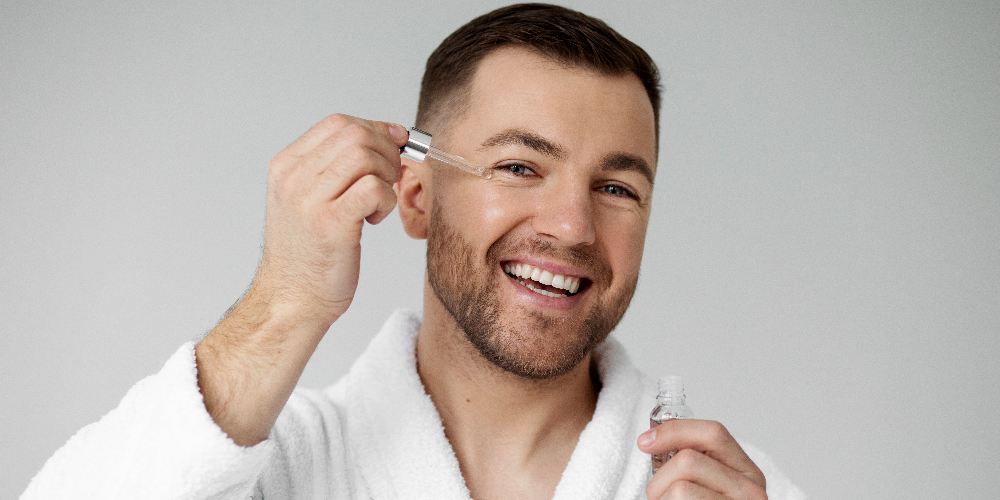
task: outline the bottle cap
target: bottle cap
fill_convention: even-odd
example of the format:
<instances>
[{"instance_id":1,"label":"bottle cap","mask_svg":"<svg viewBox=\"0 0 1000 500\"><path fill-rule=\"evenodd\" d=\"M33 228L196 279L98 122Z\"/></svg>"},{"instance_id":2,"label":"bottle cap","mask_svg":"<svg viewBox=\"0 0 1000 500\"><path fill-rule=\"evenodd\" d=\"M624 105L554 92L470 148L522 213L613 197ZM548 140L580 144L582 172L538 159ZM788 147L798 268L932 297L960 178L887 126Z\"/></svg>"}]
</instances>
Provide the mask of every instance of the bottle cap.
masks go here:
<instances>
[{"instance_id":1,"label":"bottle cap","mask_svg":"<svg viewBox=\"0 0 1000 500\"><path fill-rule=\"evenodd\" d=\"M663 376L658 379L658 390L661 395L677 397L684 397L684 388L682 376L672 375L668 376Z\"/></svg>"},{"instance_id":2,"label":"bottle cap","mask_svg":"<svg viewBox=\"0 0 1000 500\"><path fill-rule=\"evenodd\" d=\"M423 162L430 148L432 136L428 133L421 130L413 126L409 132L409 137L406 144L401 150L401 154L405 157L419 162Z\"/></svg>"}]
</instances>

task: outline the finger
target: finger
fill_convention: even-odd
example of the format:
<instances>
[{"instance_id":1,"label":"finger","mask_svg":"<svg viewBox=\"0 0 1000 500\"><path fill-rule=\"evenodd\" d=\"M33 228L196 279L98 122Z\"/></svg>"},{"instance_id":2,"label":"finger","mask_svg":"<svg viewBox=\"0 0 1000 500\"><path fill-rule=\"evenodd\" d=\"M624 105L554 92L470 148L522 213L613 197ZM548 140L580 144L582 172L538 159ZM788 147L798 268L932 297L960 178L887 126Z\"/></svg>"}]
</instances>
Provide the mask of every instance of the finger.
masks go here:
<instances>
[{"instance_id":1,"label":"finger","mask_svg":"<svg viewBox=\"0 0 1000 500\"><path fill-rule=\"evenodd\" d=\"M391 163L380 155L366 148L352 147L345 150L337 162L329 165L323 170L311 176L304 174L297 176L295 182L301 185L300 189L306 192L305 198L307 203L313 204L329 202L341 196L362 178L368 175L373 175L390 185L398 180L400 172L397 166Z\"/></svg>"},{"instance_id":2,"label":"finger","mask_svg":"<svg viewBox=\"0 0 1000 500\"><path fill-rule=\"evenodd\" d=\"M340 114L333 114L325 117L316 123L308 130L292 143L282 150L278 155L302 156L313 149L337 131L351 123L356 118L348 115Z\"/></svg>"},{"instance_id":3,"label":"finger","mask_svg":"<svg viewBox=\"0 0 1000 500\"><path fill-rule=\"evenodd\" d=\"M308 179L328 169L332 168L344 171L344 177L355 179L369 173L377 174L390 183L395 182L399 177L401 165L400 154L393 138L387 136L385 130L390 125L381 122L376 123L358 119L329 136L304 156L300 166L296 167L297 173ZM371 167L385 167L381 170L369 168ZM364 171L359 173L353 171L359 168ZM373 128L381 128L377 133Z\"/></svg>"},{"instance_id":4,"label":"finger","mask_svg":"<svg viewBox=\"0 0 1000 500\"><path fill-rule=\"evenodd\" d=\"M764 486L764 477L762 473L723 425L717 421L693 419L673 419L664 422L652 428L641 435L638 442L640 449L646 453L657 454L688 448L700 451L744 475L756 483Z\"/></svg>"},{"instance_id":5,"label":"finger","mask_svg":"<svg viewBox=\"0 0 1000 500\"><path fill-rule=\"evenodd\" d=\"M743 498L747 499L762 498L766 496L763 488L735 470L700 452L692 449L682 449L661 466L647 486L647 494L652 498L658 498L665 494L670 485L679 481L687 481L697 484L729 498Z\"/></svg>"},{"instance_id":6,"label":"finger","mask_svg":"<svg viewBox=\"0 0 1000 500\"><path fill-rule=\"evenodd\" d=\"M388 156L399 156L399 148L405 145L408 135L406 128L401 125L385 122L367 120L344 114L334 114L326 117L315 124L305 133L279 153L277 156L303 156L317 147L330 137L354 126L360 126L370 130L377 139L378 149Z\"/></svg>"},{"instance_id":7,"label":"finger","mask_svg":"<svg viewBox=\"0 0 1000 500\"><path fill-rule=\"evenodd\" d=\"M345 141L363 145L375 151L383 156L388 160L400 163L400 147L406 144L408 134L402 126L383 122L358 119L350 125L338 131L335 136L341 138Z\"/></svg>"},{"instance_id":8,"label":"finger","mask_svg":"<svg viewBox=\"0 0 1000 500\"><path fill-rule=\"evenodd\" d=\"M353 184L343 195L337 198L331 206L333 212L338 219L360 231L364 219L373 224L380 222L392 211L396 203L396 197L390 185L374 175L366 175Z\"/></svg>"},{"instance_id":9,"label":"finger","mask_svg":"<svg viewBox=\"0 0 1000 500\"><path fill-rule=\"evenodd\" d=\"M371 149L386 159L398 165L399 161L399 147L406 143L407 131L400 126L381 122L374 122L366 120L360 120L338 131L330 138L350 144L356 144ZM400 145L398 139L403 139Z\"/></svg>"},{"instance_id":10,"label":"finger","mask_svg":"<svg viewBox=\"0 0 1000 500\"><path fill-rule=\"evenodd\" d=\"M408 130L402 125L393 123L373 120L362 120L375 134L378 138L383 138L387 141L383 145L383 151L387 157L395 156L399 158L400 152L400 148L406 144L409 136Z\"/></svg>"},{"instance_id":11,"label":"finger","mask_svg":"<svg viewBox=\"0 0 1000 500\"><path fill-rule=\"evenodd\" d=\"M674 483L660 496L650 496L647 489L647 498L663 500L673 500L677 499L690 500L716 500L720 499L725 500L724 497L713 491L695 483L681 480Z\"/></svg>"},{"instance_id":12,"label":"finger","mask_svg":"<svg viewBox=\"0 0 1000 500\"><path fill-rule=\"evenodd\" d=\"M370 173L377 175L390 184L398 180L400 176L401 160L398 150L389 142L388 154L384 143L386 138L373 136L370 137L357 137L334 146L338 151L336 159L332 161L331 165L337 168L360 169L366 174ZM334 136L328 142L338 140ZM373 142L365 139L375 139Z\"/></svg>"},{"instance_id":13,"label":"finger","mask_svg":"<svg viewBox=\"0 0 1000 500\"><path fill-rule=\"evenodd\" d=\"M392 187L384 182L379 182L379 188L380 193L375 211L364 219L370 224L375 225L380 223L391 214L397 203L397 197Z\"/></svg>"}]
</instances>

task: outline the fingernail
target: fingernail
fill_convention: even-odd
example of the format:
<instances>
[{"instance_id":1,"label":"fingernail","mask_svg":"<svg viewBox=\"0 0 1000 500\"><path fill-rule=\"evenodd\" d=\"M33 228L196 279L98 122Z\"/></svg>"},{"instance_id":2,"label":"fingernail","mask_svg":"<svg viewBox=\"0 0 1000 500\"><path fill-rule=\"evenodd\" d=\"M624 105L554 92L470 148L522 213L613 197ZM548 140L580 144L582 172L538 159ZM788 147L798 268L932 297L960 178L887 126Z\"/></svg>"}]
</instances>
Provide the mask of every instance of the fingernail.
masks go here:
<instances>
[{"instance_id":1,"label":"fingernail","mask_svg":"<svg viewBox=\"0 0 1000 500\"><path fill-rule=\"evenodd\" d=\"M390 134L396 142L405 142L408 137L408 133L405 128L399 125L394 124L390 126Z\"/></svg>"},{"instance_id":2,"label":"fingernail","mask_svg":"<svg viewBox=\"0 0 1000 500\"><path fill-rule=\"evenodd\" d=\"M641 447L645 447L650 445L655 441L657 429L653 428L639 436L638 443Z\"/></svg>"}]
</instances>

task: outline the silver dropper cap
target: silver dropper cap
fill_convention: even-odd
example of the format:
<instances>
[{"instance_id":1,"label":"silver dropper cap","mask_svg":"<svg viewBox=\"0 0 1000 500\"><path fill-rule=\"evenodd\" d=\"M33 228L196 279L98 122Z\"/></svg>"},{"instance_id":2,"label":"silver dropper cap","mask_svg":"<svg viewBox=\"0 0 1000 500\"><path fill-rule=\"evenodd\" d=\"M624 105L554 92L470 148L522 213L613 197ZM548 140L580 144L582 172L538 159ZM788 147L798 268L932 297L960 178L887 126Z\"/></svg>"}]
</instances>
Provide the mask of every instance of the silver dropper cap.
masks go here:
<instances>
[{"instance_id":1,"label":"silver dropper cap","mask_svg":"<svg viewBox=\"0 0 1000 500\"><path fill-rule=\"evenodd\" d=\"M407 158L419 162L423 162L431 146L432 135L415 127L411 127L406 145L401 150L401 154Z\"/></svg>"}]
</instances>

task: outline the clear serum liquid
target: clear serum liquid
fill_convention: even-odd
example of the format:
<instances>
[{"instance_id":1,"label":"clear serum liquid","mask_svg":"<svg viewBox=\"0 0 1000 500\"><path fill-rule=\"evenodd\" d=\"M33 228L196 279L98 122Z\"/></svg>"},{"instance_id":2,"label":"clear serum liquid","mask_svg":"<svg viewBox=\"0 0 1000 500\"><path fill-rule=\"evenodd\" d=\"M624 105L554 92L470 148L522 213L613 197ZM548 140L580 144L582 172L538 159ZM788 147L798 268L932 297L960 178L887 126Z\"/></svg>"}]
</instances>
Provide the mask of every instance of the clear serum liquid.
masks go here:
<instances>
[{"instance_id":1,"label":"clear serum liquid","mask_svg":"<svg viewBox=\"0 0 1000 500\"><path fill-rule=\"evenodd\" d=\"M689 418L693 416L691 409L686 405L683 382L681 376L663 376L658 381L658 394L656 398L657 404L652 410L650 416L650 429L668 420ZM652 454L651 459L651 474L655 474L659 467L676 454L677 450L673 450L660 454Z\"/></svg>"}]
</instances>

